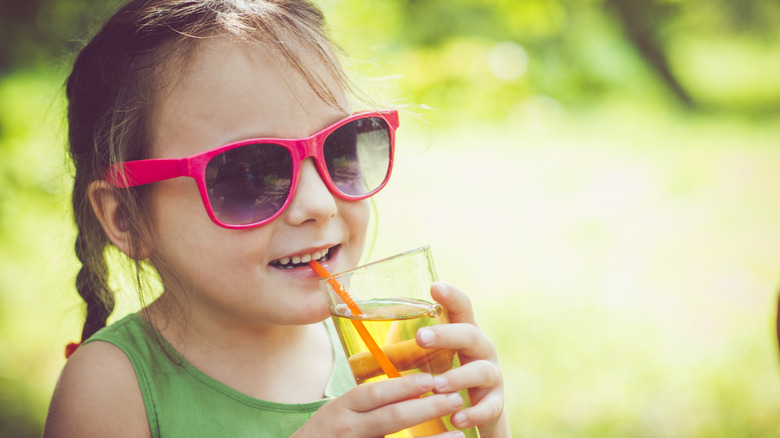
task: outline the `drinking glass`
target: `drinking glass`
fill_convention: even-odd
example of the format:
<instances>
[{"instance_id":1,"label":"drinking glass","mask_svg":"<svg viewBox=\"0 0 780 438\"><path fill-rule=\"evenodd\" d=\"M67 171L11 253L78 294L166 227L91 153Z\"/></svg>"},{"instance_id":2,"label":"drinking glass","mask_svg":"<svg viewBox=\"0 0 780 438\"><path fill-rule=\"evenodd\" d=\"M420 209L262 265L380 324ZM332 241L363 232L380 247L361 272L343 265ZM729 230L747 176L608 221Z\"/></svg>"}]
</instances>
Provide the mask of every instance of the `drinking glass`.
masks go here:
<instances>
[{"instance_id":1,"label":"drinking glass","mask_svg":"<svg viewBox=\"0 0 780 438\"><path fill-rule=\"evenodd\" d=\"M428 349L420 347L415 340L416 333L420 328L449 322L446 309L430 298L430 287L436 279L436 272L430 248L426 245L319 281L328 298L330 312L355 380L359 384L387 379L386 368L377 360L364 341L366 329L386 357L401 375L424 372L434 375L440 374L460 365L457 352L447 349ZM400 431L388 437L408 437L432 435L455 429L447 416ZM477 428L463 430L467 437L479 437ZM469 405L468 392L464 389L461 393L465 407ZM350 296L354 303L344 303L344 290ZM334 288L344 287L341 293ZM358 330L364 330L362 336Z\"/></svg>"}]
</instances>

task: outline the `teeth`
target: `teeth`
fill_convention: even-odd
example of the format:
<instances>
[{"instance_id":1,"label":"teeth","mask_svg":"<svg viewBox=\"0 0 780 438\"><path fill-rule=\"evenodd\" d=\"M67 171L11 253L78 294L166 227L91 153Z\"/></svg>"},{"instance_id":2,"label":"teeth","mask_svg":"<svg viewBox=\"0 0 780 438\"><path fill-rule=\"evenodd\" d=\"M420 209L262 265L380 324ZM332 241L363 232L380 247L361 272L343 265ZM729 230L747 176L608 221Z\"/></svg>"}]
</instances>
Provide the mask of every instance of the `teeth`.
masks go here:
<instances>
[{"instance_id":1,"label":"teeth","mask_svg":"<svg viewBox=\"0 0 780 438\"><path fill-rule=\"evenodd\" d=\"M290 257L285 257L280 259L276 261L278 264L287 268L291 268L294 266L285 266L291 263L294 265L305 263L307 263L312 260L319 260L328 255L328 248L323 250L319 251L309 254L298 255Z\"/></svg>"}]
</instances>

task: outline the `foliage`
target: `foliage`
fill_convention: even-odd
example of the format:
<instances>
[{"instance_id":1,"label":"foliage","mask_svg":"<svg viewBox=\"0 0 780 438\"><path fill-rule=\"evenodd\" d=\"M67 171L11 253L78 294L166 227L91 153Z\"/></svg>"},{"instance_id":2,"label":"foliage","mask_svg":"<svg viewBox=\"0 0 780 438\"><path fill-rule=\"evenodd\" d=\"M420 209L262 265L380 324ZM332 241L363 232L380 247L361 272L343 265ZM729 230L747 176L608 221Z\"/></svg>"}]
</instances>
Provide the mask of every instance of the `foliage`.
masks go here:
<instances>
[{"instance_id":1,"label":"foliage","mask_svg":"<svg viewBox=\"0 0 780 438\"><path fill-rule=\"evenodd\" d=\"M699 110L722 110L736 106L737 110L759 112L779 110L780 88L773 79L780 73L776 43L779 35L769 16L780 20L780 3L760 0L741 2L694 0L684 2L668 0L597 0L523 1L487 0L431 1L391 0L384 2L363 2L356 0L322 2L330 12L332 31L350 52L389 60L373 69L398 73L402 97L461 115L497 118L529 98L543 94L569 105L589 105L612 94L631 94L641 99L668 101ZM717 68L701 68L688 62L694 56ZM740 50L724 50L726 45L733 45L736 37ZM755 50L756 54L747 59L736 54ZM755 66L759 59L768 57L771 61Z\"/></svg>"},{"instance_id":2,"label":"foliage","mask_svg":"<svg viewBox=\"0 0 780 438\"><path fill-rule=\"evenodd\" d=\"M19 68L28 68L36 66L51 66L52 61L66 58L78 48L96 24L103 19L111 8L122 2L118 0L104 1L98 0L28 0L22 1L2 0L0 4L0 73L12 71Z\"/></svg>"},{"instance_id":3,"label":"foliage","mask_svg":"<svg viewBox=\"0 0 780 438\"><path fill-rule=\"evenodd\" d=\"M62 107L59 98L60 78L50 72L35 72L23 71L0 80L0 150L5 158L0 161L0 180L5 188L0 196L0 315L0 436L18 437L39 436L48 398L61 365L58 354L64 346L63 339L73 339L77 332L68 324L63 324L63 315L78 315L77 301L73 299L73 236L68 208L69 178L63 139Z\"/></svg>"},{"instance_id":4,"label":"foliage","mask_svg":"<svg viewBox=\"0 0 780 438\"><path fill-rule=\"evenodd\" d=\"M439 108L459 108L458 112L490 117L506 113L522 99L544 94L562 102L586 104L611 93L638 93L640 98L671 100L698 110L733 108L757 112L779 110L780 88L773 79L780 73L776 43L780 36L775 24L780 18L780 3L769 0L747 0L736 2L725 0L522 0L392 0L369 2L357 0L317 0L326 11L333 32L349 52L392 61L392 65L377 65L377 70L399 74L404 97ZM34 0L0 3L0 72L19 68L65 62L97 26L122 1L76 0ZM729 49L737 38L739 49L754 50L757 54L748 61ZM706 59L707 70L690 64L691 55ZM770 56L769 70L766 63L750 65L751 61Z\"/></svg>"}]
</instances>

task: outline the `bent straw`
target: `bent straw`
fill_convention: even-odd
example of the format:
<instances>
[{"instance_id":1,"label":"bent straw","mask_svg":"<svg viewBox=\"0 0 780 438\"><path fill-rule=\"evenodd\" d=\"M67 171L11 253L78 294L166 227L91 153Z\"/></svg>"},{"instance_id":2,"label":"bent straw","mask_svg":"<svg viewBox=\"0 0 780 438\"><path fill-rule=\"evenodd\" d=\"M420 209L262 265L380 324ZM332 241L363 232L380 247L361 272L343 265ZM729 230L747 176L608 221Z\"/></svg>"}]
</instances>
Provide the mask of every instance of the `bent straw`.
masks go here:
<instances>
[{"instance_id":1,"label":"bent straw","mask_svg":"<svg viewBox=\"0 0 780 438\"><path fill-rule=\"evenodd\" d=\"M369 350L371 354L380 366L384 373L390 378L401 377L401 375L373 338L361 320L351 319L350 320L362 340ZM313 259L308 264L317 274L326 279L337 294L348 307L354 316L362 316L363 312L340 283L334 278L330 274L323 266Z\"/></svg>"}]
</instances>

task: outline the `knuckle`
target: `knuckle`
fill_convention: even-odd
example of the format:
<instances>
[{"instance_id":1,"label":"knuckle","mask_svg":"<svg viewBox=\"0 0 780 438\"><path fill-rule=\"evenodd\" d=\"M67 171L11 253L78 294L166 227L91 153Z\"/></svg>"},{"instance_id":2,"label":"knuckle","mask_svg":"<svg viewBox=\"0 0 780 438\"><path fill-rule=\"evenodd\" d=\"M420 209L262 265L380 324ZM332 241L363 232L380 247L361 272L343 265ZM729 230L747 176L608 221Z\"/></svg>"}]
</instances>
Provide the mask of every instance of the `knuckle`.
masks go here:
<instances>
[{"instance_id":1,"label":"knuckle","mask_svg":"<svg viewBox=\"0 0 780 438\"><path fill-rule=\"evenodd\" d=\"M472 337L471 341L474 343L478 343L484 346L491 342L480 328L476 326L472 326L473 328L471 332L471 337Z\"/></svg>"},{"instance_id":2,"label":"knuckle","mask_svg":"<svg viewBox=\"0 0 780 438\"><path fill-rule=\"evenodd\" d=\"M354 435L355 431L353 429L349 424L340 423L329 427L333 428L331 430L334 436L342 437L346 436L350 436Z\"/></svg>"},{"instance_id":3,"label":"knuckle","mask_svg":"<svg viewBox=\"0 0 780 438\"><path fill-rule=\"evenodd\" d=\"M469 342L473 345L478 345L481 350L489 351L495 349L493 343L482 330L482 329L477 326L473 324L465 324L465 326L468 326L468 330L465 330L466 334L469 338Z\"/></svg>"},{"instance_id":4,"label":"knuckle","mask_svg":"<svg viewBox=\"0 0 780 438\"><path fill-rule=\"evenodd\" d=\"M484 359L481 363L486 380L492 384L498 383L502 381L502 374L500 368L495 364Z\"/></svg>"},{"instance_id":5,"label":"knuckle","mask_svg":"<svg viewBox=\"0 0 780 438\"><path fill-rule=\"evenodd\" d=\"M472 387L489 388L497 386L502 383L502 374L500 368L493 363L487 360L479 360L470 363L464 367L469 367L470 369L468 376L464 372L462 384Z\"/></svg>"},{"instance_id":6,"label":"knuckle","mask_svg":"<svg viewBox=\"0 0 780 438\"><path fill-rule=\"evenodd\" d=\"M359 401L361 406L377 406L382 400L381 393L382 395L381 387L375 383L366 383L355 388L354 399L357 403Z\"/></svg>"},{"instance_id":7,"label":"knuckle","mask_svg":"<svg viewBox=\"0 0 780 438\"><path fill-rule=\"evenodd\" d=\"M399 424L403 422L408 416L404 409L399 404L395 404L388 407L387 412L387 416L392 424Z\"/></svg>"},{"instance_id":8,"label":"knuckle","mask_svg":"<svg viewBox=\"0 0 780 438\"><path fill-rule=\"evenodd\" d=\"M504 407L502 403L498 400L493 399L495 400L487 406L487 411L488 415L487 419L495 419L500 417L503 415Z\"/></svg>"},{"instance_id":9,"label":"knuckle","mask_svg":"<svg viewBox=\"0 0 780 438\"><path fill-rule=\"evenodd\" d=\"M461 303L464 308L469 309L472 307L472 301L469 295L463 292L459 289L452 287L456 290L460 296Z\"/></svg>"},{"instance_id":10,"label":"knuckle","mask_svg":"<svg viewBox=\"0 0 780 438\"><path fill-rule=\"evenodd\" d=\"M477 339L483 346L486 351L495 352L495 346L491 339L479 328L477 326L475 335Z\"/></svg>"},{"instance_id":11,"label":"knuckle","mask_svg":"<svg viewBox=\"0 0 780 438\"><path fill-rule=\"evenodd\" d=\"M486 398L482 400L476 405L468 409L469 413L468 416L477 424L483 423L500 418L504 413L504 409L503 404L499 398L494 397L492 398Z\"/></svg>"}]
</instances>

